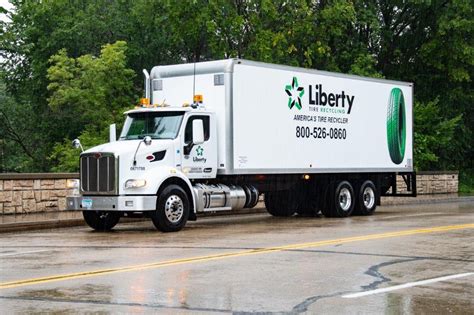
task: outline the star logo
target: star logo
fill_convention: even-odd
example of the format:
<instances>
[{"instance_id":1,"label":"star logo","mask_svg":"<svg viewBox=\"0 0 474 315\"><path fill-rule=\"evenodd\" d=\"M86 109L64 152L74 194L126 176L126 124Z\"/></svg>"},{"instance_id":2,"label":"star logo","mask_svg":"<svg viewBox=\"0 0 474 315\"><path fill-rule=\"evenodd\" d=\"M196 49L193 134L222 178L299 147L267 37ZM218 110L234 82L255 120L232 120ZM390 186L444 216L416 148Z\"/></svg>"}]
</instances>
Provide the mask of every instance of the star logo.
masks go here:
<instances>
[{"instance_id":1,"label":"star logo","mask_svg":"<svg viewBox=\"0 0 474 315\"><path fill-rule=\"evenodd\" d=\"M286 85L285 87L285 91L289 97L288 102L288 106L291 110L295 105L299 111L302 107L301 98L304 94L304 87L299 87L297 78L293 76L292 84L290 85Z\"/></svg>"},{"instance_id":2,"label":"star logo","mask_svg":"<svg viewBox=\"0 0 474 315\"><path fill-rule=\"evenodd\" d=\"M204 149L200 146L199 145L196 149L197 156L203 156L203 153Z\"/></svg>"}]
</instances>

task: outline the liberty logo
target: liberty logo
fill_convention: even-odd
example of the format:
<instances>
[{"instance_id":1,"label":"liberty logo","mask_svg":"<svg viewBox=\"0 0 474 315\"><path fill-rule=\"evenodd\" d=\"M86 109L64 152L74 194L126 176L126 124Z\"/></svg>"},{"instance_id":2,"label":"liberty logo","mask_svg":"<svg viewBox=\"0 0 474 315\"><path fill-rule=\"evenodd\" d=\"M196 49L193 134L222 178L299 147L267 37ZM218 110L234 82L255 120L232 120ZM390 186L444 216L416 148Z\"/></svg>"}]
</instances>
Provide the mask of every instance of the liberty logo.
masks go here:
<instances>
[{"instance_id":1,"label":"liberty logo","mask_svg":"<svg viewBox=\"0 0 474 315\"><path fill-rule=\"evenodd\" d=\"M198 146L195 151L196 151L197 156L193 157L193 162L201 162L206 163L207 159L203 157L203 155L204 149L200 146Z\"/></svg>"},{"instance_id":2,"label":"liberty logo","mask_svg":"<svg viewBox=\"0 0 474 315\"><path fill-rule=\"evenodd\" d=\"M304 87L299 87L297 78L293 76L292 84L290 85L286 85L285 87L285 91L288 96L289 96L288 101L288 106L291 110L294 106L300 111L302 107L301 98L304 94Z\"/></svg>"},{"instance_id":3,"label":"liberty logo","mask_svg":"<svg viewBox=\"0 0 474 315\"><path fill-rule=\"evenodd\" d=\"M197 156L203 156L203 153L204 149L200 146L199 145L196 149Z\"/></svg>"}]
</instances>

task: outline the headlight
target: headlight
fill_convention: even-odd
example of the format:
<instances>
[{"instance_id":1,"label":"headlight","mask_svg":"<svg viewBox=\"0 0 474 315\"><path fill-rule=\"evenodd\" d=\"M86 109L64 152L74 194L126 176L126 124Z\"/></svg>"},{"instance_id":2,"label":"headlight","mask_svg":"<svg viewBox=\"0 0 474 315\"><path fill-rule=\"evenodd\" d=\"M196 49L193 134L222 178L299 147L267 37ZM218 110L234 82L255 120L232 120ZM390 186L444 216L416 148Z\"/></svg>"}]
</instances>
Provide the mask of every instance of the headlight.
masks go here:
<instances>
[{"instance_id":1,"label":"headlight","mask_svg":"<svg viewBox=\"0 0 474 315\"><path fill-rule=\"evenodd\" d=\"M146 180L140 179L130 179L125 182L125 189L134 188L138 188L146 186Z\"/></svg>"},{"instance_id":2,"label":"headlight","mask_svg":"<svg viewBox=\"0 0 474 315\"><path fill-rule=\"evenodd\" d=\"M80 187L80 180L78 179L67 179L66 185L68 189L76 189Z\"/></svg>"}]
</instances>

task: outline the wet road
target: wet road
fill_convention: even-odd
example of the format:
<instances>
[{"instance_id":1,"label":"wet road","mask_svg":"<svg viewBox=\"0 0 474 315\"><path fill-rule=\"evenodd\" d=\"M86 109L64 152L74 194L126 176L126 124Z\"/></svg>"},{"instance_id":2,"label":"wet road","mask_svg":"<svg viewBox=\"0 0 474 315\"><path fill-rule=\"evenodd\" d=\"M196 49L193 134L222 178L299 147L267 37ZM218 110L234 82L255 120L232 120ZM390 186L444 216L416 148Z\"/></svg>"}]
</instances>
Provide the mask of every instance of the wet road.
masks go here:
<instances>
[{"instance_id":1,"label":"wet road","mask_svg":"<svg viewBox=\"0 0 474 315\"><path fill-rule=\"evenodd\" d=\"M278 218L260 214L205 218L190 223L180 233L164 234L156 231L149 221L118 225L112 233L98 233L82 227L4 234L0 235L0 313L36 313L49 312L69 314L89 312L108 313L224 313L228 312L351 313L426 314L439 313L474 314L474 201L470 201L379 208L374 216L342 219L312 218Z\"/></svg>"}]
</instances>

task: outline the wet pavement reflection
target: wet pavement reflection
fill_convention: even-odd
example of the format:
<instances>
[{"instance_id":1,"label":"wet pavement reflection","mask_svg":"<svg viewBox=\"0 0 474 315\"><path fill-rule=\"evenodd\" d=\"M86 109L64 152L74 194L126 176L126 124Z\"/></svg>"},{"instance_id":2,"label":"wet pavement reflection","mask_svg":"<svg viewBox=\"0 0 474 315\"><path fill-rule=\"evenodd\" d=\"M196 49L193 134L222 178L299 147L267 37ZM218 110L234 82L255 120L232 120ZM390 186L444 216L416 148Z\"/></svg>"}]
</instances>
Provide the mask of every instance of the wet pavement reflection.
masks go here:
<instances>
[{"instance_id":1,"label":"wet pavement reflection","mask_svg":"<svg viewBox=\"0 0 474 315\"><path fill-rule=\"evenodd\" d=\"M474 275L354 298L342 297L353 293L366 292L438 277L474 272L474 201L469 199L457 202L380 207L374 216L331 219L316 217L273 218L265 213L227 217L207 217L191 223L180 233L164 234L156 231L150 222L120 225L111 233L98 233L82 227L2 234L0 241L0 313L46 313L65 314L88 313L112 314L117 313L219 313L240 312L319 313L339 314L343 313L430 314L474 314ZM11 287L1 286L8 282L16 282ZM450 229L432 229L451 225ZM398 231L413 231L405 235ZM389 236L379 236L389 231Z\"/></svg>"}]
</instances>

